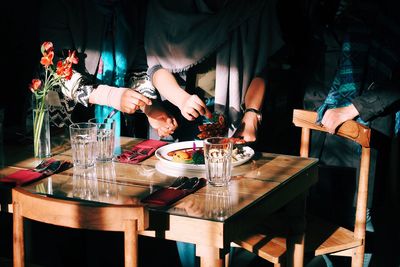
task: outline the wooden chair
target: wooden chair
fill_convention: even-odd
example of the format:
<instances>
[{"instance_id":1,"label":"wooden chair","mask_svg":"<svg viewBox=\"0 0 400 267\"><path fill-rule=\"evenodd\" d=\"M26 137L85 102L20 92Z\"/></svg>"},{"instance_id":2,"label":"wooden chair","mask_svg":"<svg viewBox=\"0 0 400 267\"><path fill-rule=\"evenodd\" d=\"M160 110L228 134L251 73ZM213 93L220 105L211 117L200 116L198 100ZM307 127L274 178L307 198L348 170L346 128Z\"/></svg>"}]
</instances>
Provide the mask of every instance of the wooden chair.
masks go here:
<instances>
[{"instance_id":1,"label":"wooden chair","mask_svg":"<svg viewBox=\"0 0 400 267\"><path fill-rule=\"evenodd\" d=\"M327 254L352 257L352 267L362 267L364 259L366 228L367 197L368 191L368 181L370 162L370 146L371 130L363 125L351 120L344 123L338 128L336 135L353 141L361 145L362 149L358 185L356 211L354 225L354 229L350 230L340 226L335 225L312 216L307 215L307 226L305 234L305 252L313 252L315 256ZM278 236L271 230L266 235L264 230L259 233L248 236L234 242L237 245L267 260L276 266L280 266L285 262L286 244L286 240L284 236ZM300 156L305 157L309 157L310 130L314 130L323 132L327 132L325 128L315 124L317 116L316 112L301 110L294 110L293 117L293 122L295 126L302 128L301 139Z\"/></svg>"},{"instance_id":2,"label":"wooden chair","mask_svg":"<svg viewBox=\"0 0 400 267\"><path fill-rule=\"evenodd\" d=\"M80 229L107 231L115 231L124 232L124 244L125 266L137 266L138 232L145 229L148 224L148 216L147 212L143 206L131 205L101 205L93 203L57 199L27 192L26 190L19 188L12 189L13 212L13 253L14 267L21 267L25 265L24 250L24 231L23 222L24 218L58 226Z\"/></svg>"}]
</instances>

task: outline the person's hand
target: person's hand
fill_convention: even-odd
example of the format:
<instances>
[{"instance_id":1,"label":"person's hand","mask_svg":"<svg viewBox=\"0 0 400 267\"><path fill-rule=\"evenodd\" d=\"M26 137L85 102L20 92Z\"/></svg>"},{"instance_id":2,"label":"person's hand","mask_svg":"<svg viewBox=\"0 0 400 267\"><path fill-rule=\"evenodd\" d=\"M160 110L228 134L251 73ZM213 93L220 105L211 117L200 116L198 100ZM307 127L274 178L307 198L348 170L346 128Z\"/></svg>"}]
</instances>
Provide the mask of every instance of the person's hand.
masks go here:
<instances>
[{"instance_id":1,"label":"person's hand","mask_svg":"<svg viewBox=\"0 0 400 267\"><path fill-rule=\"evenodd\" d=\"M160 137L165 137L170 135L174 133L174 132L178 126L178 124L175 118L166 111L161 105L156 104L151 106L147 106L144 110L144 111L147 116L149 123L157 132Z\"/></svg>"},{"instance_id":2,"label":"person's hand","mask_svg":"<svg viewBox=\"0 0 400 267\"><path fill-rule=\"evenodd\" d=\"M120 110L121 111L125 113L131 114L135 112L139 109L143 109L145 105L152 105L152 101L150 99L135 91L130 89L126 90L125 90L121 97Z\"/></svg>"},{"instance_id":3,"label":"person's hand","mask_svg":"<svg viewBox=\"0 0 400 267\"><path fill-rule=\"evenodd\" d=\"M184 100L182 106L180 107L181 113L183 117L190 121L194 120L198 117L202 115L207 116L205 117L210 118L212 117L212 113L208 110L205 103L196 95L188 95L190 96L185 99Z\"/></svg>"},{"instance_id":4,"label":"person's hand","mask_svg":"<svg viewBox=\"0 0 400 267\"><path fill-rule=\"evenodd\" d=\"M255 113L251 112L246 112L243 117L242 120L241 125L235 133L233 137L237 137L237 138L241 137L247 142L255 142L257 138L258 123L259 125L258 119Z\"/></svg>"},{"instance_id":5,"label":"person's hand","mask_svg":"<svg viewBox=\"0 0 400 267\"><path fill-rule=\"evenodd\" d=\"M329 109L326 111L323 117L321 122L322 126L326 128L329 133L334 134L336 130L337 127L346 121L354 119L355 117L359 115L359 111L355 108L353 104L350 105L346 107L344 107Z\"/></svg>"},{"instance_id":6,"label":"person's hand","mask_svg":"<svg viewBox=\"0 0 400 267\"><path fill-rule=\"evenodd\" d=\"M89 103L94 104L103 105L111 107L125 113L133 113L140 108L143 108L148 105L152 104L151 100L137 92L128 88L119 88L112 86L104 85L100 85L94 90L93 90L89 97Z\"/></svg>"}]
</instances>

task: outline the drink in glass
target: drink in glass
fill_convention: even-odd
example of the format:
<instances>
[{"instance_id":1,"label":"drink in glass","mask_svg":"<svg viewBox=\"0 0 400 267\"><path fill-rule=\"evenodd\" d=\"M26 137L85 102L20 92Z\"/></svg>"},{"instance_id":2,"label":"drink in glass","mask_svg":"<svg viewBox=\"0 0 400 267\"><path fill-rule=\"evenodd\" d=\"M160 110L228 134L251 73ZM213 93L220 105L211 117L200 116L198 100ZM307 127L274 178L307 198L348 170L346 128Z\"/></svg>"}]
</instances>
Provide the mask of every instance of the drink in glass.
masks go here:
<instances>
[{"instance_id":1,"label":"drink in glass","mask_svg":"<svg viewBox=\"0 0 400 267\"><path fill-rule=\"evenodd\" d=\"M228 185L231 177L232 163L232 152L233 144L228 138L224 137L212 137L204 140L204 153L206 173L206 177L209 183L214 186L224 186Z\"/></svg>"},{"instance_id":2,"label":"drink in glass","mask_svg":"<svg viewBox=\"0 0 400 267\"><path fill-rule=\"evenodd\" d=\"M73 164L78 167L85 168L93 167L95 165L97 154L97 125L94 123L81 122L79 123L74 123L69 126L70 132L70 137L72 152Z\"/></svg>"}]
</instances>

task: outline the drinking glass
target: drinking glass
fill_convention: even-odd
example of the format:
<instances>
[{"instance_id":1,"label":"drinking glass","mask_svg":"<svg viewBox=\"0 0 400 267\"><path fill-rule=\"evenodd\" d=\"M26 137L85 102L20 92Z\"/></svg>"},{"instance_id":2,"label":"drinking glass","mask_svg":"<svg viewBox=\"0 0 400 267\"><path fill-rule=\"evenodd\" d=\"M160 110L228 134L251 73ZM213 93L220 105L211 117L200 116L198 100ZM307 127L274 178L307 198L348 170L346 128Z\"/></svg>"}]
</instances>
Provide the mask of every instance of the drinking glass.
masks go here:
<instances>
[{"instance_id":1,"label":"drinking glass","mask_svg":"<svg viewBox=\"0 0 400 267\"><path fill-rule=\"evenodd\" d=\"M88 121L97 124L97 160L103 162L112 161L114 155L115 139L115 135L116 121L111 118L107 118L103 120L100 120L96 118L93 118Z\"/></svg>"},{"instance_id":2,"label":"drinking glass","mask_svg":"<svg viewBox=\"0 0 400 267\"><path fill-rule=\"evenodd\" d=\"M96 163L96 167L97 179L99 180L98 184L99 192L99 197L102 202L107 202L112 203L118 200L118 185L116 182L116 177L115 166L113 160L108 162L100 162Z\"/></svg>"},{"instance_id":3,"label":"drinking glass","mask_svg":"<svg viewBox=\"0 0 400 267\"><path fill-rule=\"evenodd\" d=\"M204 146L203 148L204 152L206 173L206 177L209 183L214 186L224 186L228 185L231 178L232 164L232 152L233 144L229 138L223 137L212 137L204 140Z\"/></svg>"},{"instance_id":4,"label":"drinking glass","mask_svg":"<svg viewBox=\"0 0 400 267\"><path fill-rule=\"evenodd\" d=\"M73 164L78 167L85 168L93 167L96 163L97 151L97 126L95 123L82 122L78 123L74 123L69 126L70 133L70 137L72 152Z\"/></svg>"},{"instance_id":5,"label":"drinking glass","mask_svg":"<svg viewBox=\"0 0 400 267\"><path fill-rule=\"evenodd\" d=\"M82 168L74 165L73 172L73 191L72 193L74 198L76 198L93 201L98 201L99 199L98 181L96 173L96 168L95 166L87 168Z\"/></svg>"},{"instance_id":6,"label":"drinking glass","mask_svg":"<svg viewBox=\"0 0 400 267\"><path fill-rule=\"evenodd\" d=\"M206 193L206 203L209 203L205 207L205 213L206 217L215 220L222 221L228 217L233 213L233 209L230 188L228 187L208 187Z\"/></svg>"}]
</instances>

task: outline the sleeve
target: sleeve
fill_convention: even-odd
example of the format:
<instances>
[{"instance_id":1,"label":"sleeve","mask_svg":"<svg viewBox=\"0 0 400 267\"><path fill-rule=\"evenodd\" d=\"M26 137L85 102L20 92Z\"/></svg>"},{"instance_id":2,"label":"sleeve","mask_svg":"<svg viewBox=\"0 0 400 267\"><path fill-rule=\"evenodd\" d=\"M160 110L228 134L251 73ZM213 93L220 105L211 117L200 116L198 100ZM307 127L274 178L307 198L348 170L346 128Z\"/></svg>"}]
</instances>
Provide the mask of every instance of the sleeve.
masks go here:
<instances>
[{"instance_id":1,"label":"sleeve","mask_svg":"<svg viewBox=\"0 0 400 267\"><path fill-rule=\"evenodd\" d=\"M353 99L352 103L360 113L360 117L365 121L369 121L375 117L391 112L393 112L400 109L400 81L386 81L388 82L374 83L372 84L369 90L368 90L360 96Z\"/></svg>"}]
</instances>

